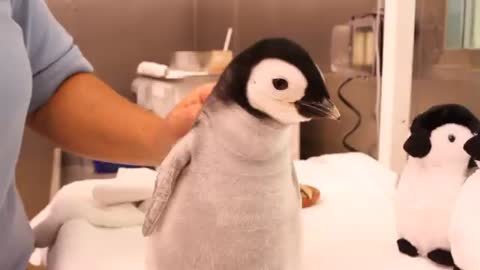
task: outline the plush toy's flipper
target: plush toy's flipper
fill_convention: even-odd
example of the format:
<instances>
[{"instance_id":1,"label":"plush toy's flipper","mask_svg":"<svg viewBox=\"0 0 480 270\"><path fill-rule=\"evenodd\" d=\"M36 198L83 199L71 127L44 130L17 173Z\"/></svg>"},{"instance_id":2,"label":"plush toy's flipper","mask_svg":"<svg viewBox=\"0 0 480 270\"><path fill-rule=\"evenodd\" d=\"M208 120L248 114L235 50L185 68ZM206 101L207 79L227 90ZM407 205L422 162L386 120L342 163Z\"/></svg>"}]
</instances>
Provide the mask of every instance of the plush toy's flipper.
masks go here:
<instances>
[{"instance_id":1,"label":"plush toy's flipper","mask_svg":"<svg viewBox=\"0 0 480 270\"><path fill-rule=\"evenodd\" d=\"M457 266L455 264L454 269L455 270L463 270L461 269Z\"/></svg>"},{"instance_id":2,"label":"plush toy's flipper","mask_svg":"<svg viewBox=\"0 0 480 270\"><path fill-rule=\"evenodd\" d=\"M399 249L400 252L407 255L411 257L415 257L419 255L418 252L417 248L413 245L407 240L402 238L402 239L397 240L397 245Z\"/></svg>"},{"instance_id":3,"label":"plush toy's flipper","mask_svg":"<svg viewBox=\"0 0 480 270\"><path fill-rule=\"evenodd\" d=\"M143 228L144 237L152 234L166 207L169 199L172 193L178 177L190 161L191 155L191 147L194 135L194 128L174 146L162 163L158 170L158 175L151 204L146 214L145 221Z\"/></svg>"},{"instance_id":4,"label":"plush toy's flipper","mask_svg":"<svg viewBox=\"0 0 480 270\"><path fill-rule=\"evenodd\" d=\"M472 158L470 158L468 166L469 169L477 168L477 166L474 159Z\"/></svg>"},{"instance_id":5,"label":"plush toy's flipper","mask_svg":"<svg viewBox=\"0 0 480 270\"><path fill-rule=\"evenodd\" d=\"M454 261L451 252L447 250L441 249L436 249L428 253L427 257L434 262L440 265L447 266L454 266Z\"/></svg>"},{"instance_id":6,"label":"plush toy's flipper","mask_svg":"<svg viewBox=\"0 0 480 270\"><path fill-rule=\"evenodd\" d=\"M428 131L422 129L418 129L410 135L410 136L404 144L403 149L411 156L417 158L422 158L426 156L427 156L431 149L430 134Z\"/></svg>"}]
</instances>

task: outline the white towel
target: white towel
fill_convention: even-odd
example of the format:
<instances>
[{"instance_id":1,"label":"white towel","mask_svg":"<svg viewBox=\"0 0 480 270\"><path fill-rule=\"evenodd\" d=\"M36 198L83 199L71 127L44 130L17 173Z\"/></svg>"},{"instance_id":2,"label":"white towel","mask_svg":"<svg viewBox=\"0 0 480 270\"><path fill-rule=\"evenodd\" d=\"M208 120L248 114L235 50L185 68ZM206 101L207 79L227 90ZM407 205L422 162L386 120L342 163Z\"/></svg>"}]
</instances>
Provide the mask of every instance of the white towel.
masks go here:
<instances>
[{"instance_id":1,"label":"white towel","mask_svg":"<svg viewBox=\"0 0 480 270\"><path fill-rule=\"evenodd\" d=\"M40 212L30 223L35 235L35 247L50 247L54 242L58 231L65 222L75 219L82 219L86 220L95 226L115 228L134 226L143 224L145 212L144 209L148 206L146 200L150 198L152 193L156 176L156 172L148 169L122 169L119 173L118 177L113 179L89 180L77 181L63 187L59 190L47 207ZM138 209L133 202L143 202Z\"/></svg>"},{"instance_id":2,"label":"white towel","mask_svg":"<svg viewBox=\"0 0 480 270\"><path fill-rule=\"evenodd\" d=\"M194 76L205 76L209 73L205 71L193 71L177 70L171 69L165 65L152 62L141 62L137 68L137 74L140 75L160 79L162 78L170 80L174 80L183 79L187 77Z\"/></svg>"},{"instance_id":3,"label":"white towel","mask_svg":"<svg viewBox=\"0 0 480 270\"><path fill-rule=\"evenodd\" d=\"M141 62L137 68L137 74L150 77L158 78L162 78L166 76L168 70L168 66L162 64L158 64L153 62Z\"/></svg>"},{"instance_id":4,"label":"white towel","mask_svg":"<svg viewBox=\"0 0 480 270\"><path fill-rule=\"evenodd\" d=\"M129 203L143 201L151 198L153 191L157 174L156 171L146 168L130 169L120 168L115 181L105 181L96 185L93 189L93 198L98 202L106 206L122 203Z\"/></svg>"}]
</instances>

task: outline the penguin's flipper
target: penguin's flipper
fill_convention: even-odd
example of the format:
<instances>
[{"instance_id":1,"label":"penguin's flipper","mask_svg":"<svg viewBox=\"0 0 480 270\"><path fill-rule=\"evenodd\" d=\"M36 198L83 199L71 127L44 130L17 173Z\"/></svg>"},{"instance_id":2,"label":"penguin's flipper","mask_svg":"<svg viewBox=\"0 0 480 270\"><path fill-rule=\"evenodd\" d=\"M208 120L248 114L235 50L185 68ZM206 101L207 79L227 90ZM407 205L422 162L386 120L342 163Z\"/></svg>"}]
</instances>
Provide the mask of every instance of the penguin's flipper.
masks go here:
<instances>
[{"instance_id":1,"label":"penguin's flipper","mask_svg":"<svg viewBox=\"0 0 480 270\"><path fill-rule=\"evenodd\" d=\"M403 238L398 240L397 241L397 245L400 252L407 255L411 257L416 257L419 255L418 252L417 248L407 240Z\"/></svg>"},{"instance_id":2,"label":"penguin's flipper","mask_svg":"<svg viewBox=\"0 0 480 270\"><path fill-rule=\"evenodd\" d=\"M434 262L440 265L452 267L450 266L454 266L454 261L451 252L447 250L443 249L435 249L427 254L427 257Z\"/></svg>"},{"instance_id":3,"label":"penguin's flipper","mask_svg":"<svg viewBox=\"0 0 480 270\"><path fill-rule=\"evenodd\" d=\"M297 197L301 206L302 203L302 201L301 188L298 179L297 172L296 174L296 169L294 164L292 161L292 177L293 185L297 194Z\"/></svg>"},{"instance_id":4,"label":"penguin's flipper","mask_svg":"<svg viewBox=\"0 0 480 270\"><path fill-rule=\"evenodd\" d=\"M170 197L173 192L177 179L183 170L189 163L191 159L191 148L196 129L193 129L176 144L168 154L158 169L157 168L158 174L151 203L149 208L147 211L143 228L143 233L145 237L153 233L157 224L166 208Z\"/></svg>"},{"instance_id":5,"label":"penguin's flipper","mask_svg":"<svg viewBox=\"0 0 480 270\"><path fill-rule=\"evenodd\" d=\"M455 265L454 266L453 270L462 270L462 269Z\"/></svg>"}]
</instances>

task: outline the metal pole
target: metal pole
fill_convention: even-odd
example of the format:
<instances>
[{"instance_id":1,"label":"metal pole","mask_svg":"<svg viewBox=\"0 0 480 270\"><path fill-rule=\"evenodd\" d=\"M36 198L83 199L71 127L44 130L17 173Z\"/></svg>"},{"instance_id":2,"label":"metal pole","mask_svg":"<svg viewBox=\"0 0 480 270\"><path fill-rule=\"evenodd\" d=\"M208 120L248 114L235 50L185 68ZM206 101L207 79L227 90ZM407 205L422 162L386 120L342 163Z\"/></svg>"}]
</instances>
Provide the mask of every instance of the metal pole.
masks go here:
<instances>
[{"instance_id":1,"label":"metal pole","mask_svg":"<svg viewBox=\"0 0 480 270\"><path fill-rule=\"evenodd\" d=\"M379 161L386 166L394 171L399 172L403 167L406 160L406 155L402 148L402 146L409 133L409 124L411 105L412 75L413 62L414 40L415 10L416 4L416 0L386 0L385 5L383 61L380 132L379 141Z\"/></svg>"}]
</instances>

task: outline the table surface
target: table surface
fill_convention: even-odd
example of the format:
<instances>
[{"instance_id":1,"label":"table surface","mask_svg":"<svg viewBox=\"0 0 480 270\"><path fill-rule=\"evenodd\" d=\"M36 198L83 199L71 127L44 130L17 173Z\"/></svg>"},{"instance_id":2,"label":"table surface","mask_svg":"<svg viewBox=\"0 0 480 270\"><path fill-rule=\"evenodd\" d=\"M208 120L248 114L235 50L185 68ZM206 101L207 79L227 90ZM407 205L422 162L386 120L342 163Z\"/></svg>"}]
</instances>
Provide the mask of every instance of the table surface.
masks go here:
<instances>
[{"instance_id":1,"label":"table surface","mask_svg":"<svg viewBox=\"0 0 480 270\"><path fill-rule=\"evenodd\" d=\"M317 187L321 192L321 201L315 206L302 210L304 247L304 261L303 270L333 269L338 270L367 269L372 270L438 270L443 269L422 258L410 258L399 253L396 247L396 237L393 204L393 194L396 177L394 173L380 166L378 162L363 154L341 154L324 156L306 161L298 161L295 165L300 183ZM48 256L49 270L81 270L85 269L98 270L114 269L118 270L143 269L144 246L140 227L116 229L105 229L93 227L84 220L69 221L62 228L55 244Z\"/></svg>"}]
</instances>

